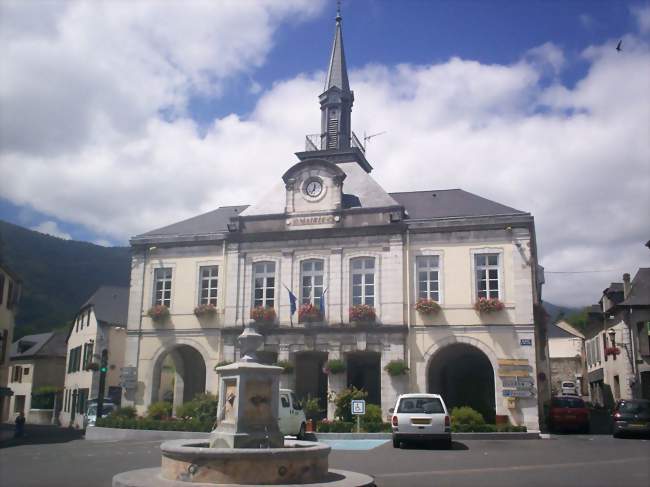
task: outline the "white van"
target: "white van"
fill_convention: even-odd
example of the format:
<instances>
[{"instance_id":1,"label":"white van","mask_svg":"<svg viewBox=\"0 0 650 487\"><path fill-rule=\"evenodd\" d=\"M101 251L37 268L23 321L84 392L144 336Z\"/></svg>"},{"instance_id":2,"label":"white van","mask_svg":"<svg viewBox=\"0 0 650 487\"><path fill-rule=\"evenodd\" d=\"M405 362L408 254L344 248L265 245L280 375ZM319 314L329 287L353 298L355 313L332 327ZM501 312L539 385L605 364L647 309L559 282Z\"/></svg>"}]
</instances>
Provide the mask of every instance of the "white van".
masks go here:
<instances>
[{"instance_id":1,"label":"white van","mask_svg":"<svg viewBox=\"0 0 650 487\"><path fill-rule=\"evenodd\" d=\"M305 439L306 425L306 418L302 406L292 391L287 389L280 389L279 398L279 417L278 421L280 430L283 435L290 435L295 436L300 440Z\"/></svg>"},{"instance_id":2,"label":"white van","mask_svg":"<svg viewBox=\"0 0 650 487\"><path fill-rule=\"evenodd\" d=\"M400 449L405 441L431 441L442 442L445 448L451 448L451 431L450 416L442 397L437 394L417 393L419 394L403 394L398 397L395 407L389 410L391 417L393 446Z\"/></svg>"},{"instance_id":3,"label":"white van","mask_svg":"<svg viewBox=\"0 0 650 487\"><path fill-rule=\"evenodd\" d=\"M561 384L561 395L578 395L578 392L576 382L570 381L562 381Z\"/></svg>"}]
</instances>

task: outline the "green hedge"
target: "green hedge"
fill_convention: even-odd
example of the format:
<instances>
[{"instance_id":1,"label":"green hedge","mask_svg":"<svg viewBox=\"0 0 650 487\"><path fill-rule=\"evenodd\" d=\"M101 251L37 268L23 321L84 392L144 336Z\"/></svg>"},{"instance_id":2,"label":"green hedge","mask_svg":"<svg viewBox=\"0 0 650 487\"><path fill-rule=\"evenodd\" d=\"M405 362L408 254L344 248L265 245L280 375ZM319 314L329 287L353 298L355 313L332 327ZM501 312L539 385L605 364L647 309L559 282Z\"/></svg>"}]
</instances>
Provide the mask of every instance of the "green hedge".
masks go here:
<instances>
[{"instance_id":1,"label":"green hedge","mask_svg":"<svg viewBox=\"0 0 650 487\"><path fill-rule=\"evenodd\" d=\"M108 416L108 417L97 419L96 426L123 429L150 430L175 431L210 432L213 425L213 421L202 422L198 420L158 420L147 418L128 418Z\"/></svg>"},{"instance_id":2,"label":"green hedge","mask_svg":"<svg viewBox=\"0 0 650 487\"><path fill-rule=\"evenodd\" d=\"M526 432L527 428L524 426L502 425L486 424L477 424L473 425L469 424L452 424L452 432L457 433L482 432Z\"/></svg>"},{"instance_id":3,"label":"green hedge","mask_svg":"<svg viewBox=\"0 0 650 487\"><path fill-rule=\"evenodd\" d=\"M356 422L340 421L330 421L325 420L316 424L316 431L322 433L347 433L356 432ZM390 432L392 431L390 423L374 422L368 422L362 424L361 432Z\"/></svg>"}]
</instances>

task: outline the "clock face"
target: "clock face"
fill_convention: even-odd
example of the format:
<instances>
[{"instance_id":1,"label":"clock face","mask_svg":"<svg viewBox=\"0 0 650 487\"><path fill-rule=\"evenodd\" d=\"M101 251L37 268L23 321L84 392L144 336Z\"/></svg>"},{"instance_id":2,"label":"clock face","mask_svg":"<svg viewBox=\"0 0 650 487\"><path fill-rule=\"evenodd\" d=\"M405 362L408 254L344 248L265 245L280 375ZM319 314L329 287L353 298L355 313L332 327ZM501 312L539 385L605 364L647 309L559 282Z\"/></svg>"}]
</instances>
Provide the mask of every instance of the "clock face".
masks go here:
<instances>
[{"instance_id":1,"label":"clock face","mask_svg":"<svg viewBox=\"0 0 650 487\"><path fill-rule=\"evenodd\" d=\"M314 179L309 180L305 186L304 190L307 195L311 197L315 197L319 196L323 189L321 181Z\"/></svg>"}]
</instances>

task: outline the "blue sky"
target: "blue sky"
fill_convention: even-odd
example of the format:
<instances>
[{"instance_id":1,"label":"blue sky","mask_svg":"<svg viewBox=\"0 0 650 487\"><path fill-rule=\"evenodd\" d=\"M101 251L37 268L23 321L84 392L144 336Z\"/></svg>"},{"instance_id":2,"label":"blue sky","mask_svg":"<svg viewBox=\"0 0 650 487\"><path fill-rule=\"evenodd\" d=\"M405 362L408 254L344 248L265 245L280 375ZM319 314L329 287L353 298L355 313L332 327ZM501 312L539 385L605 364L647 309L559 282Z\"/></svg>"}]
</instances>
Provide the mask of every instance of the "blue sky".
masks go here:
<instances>
[{"instance_id":1,"label":"blue sky","mask_svg":"<svg viewBox=\"0 0 650 487\"><path fill-rule=\"evenodd\" d=\"M0 83L0 172L0 219L64 237L110 245L126 245L128 237L225 204L249 203L292 163L292 152L301 149L302 135L318 130L318 98L333 36L335 1L309 0L222 2L62 2L0 2L0 39L5 61ZM390 191L460 187L536 215L542 264L553 270L613 269L611 273L595 274L583 292L575 291L577 281L549 282L550 298L570 304L582 303L624 272L648 263L647 250L638 244L648 234L637 199L649 186L648 107L650 12L648 2L598 1L395 1L345 0L342 7L345 50L356 99L352 125L357 133L387 131L368 152L376 169L373 176ZM609 194L605 208L588 204L592 194ZM612 191L607 171L616 165L617 191ZM420 153L433 153L432 161L420 162ZM624 211L630 221L611 224ZM608 225L610 238L594 230ZM618 40L623 38L623 53L614 51ZM430 177L412 177L426 167Z\"/></svg>"}]
</instances>

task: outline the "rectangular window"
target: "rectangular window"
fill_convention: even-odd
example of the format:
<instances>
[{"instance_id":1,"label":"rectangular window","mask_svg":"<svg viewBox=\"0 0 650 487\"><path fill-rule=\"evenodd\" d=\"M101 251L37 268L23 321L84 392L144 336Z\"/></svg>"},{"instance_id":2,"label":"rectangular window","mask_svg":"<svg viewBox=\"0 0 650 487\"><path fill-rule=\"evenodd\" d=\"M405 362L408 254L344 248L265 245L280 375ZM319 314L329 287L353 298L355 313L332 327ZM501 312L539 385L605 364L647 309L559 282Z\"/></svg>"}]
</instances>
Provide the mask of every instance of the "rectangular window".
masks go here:
<instances>
[{"instance_id":1,"label":"rectangular window","mask_svg":"<svg viewBox=\"0 0 650 487\"><path fill-rule=\"evenodd\" d=\"M13 367L12 382L22 383L22 372L23 371L22 366L17 365Z\"/></svg>"},{"instance_id":2,"label":"rectangular window","mask_svg":"<svg viewBox=\"0 0 650 487\"><path fill-rule=\"evenodd\" d=\"M8 281L7 303L7 309L12 309L14 304L14 295L13 297L14 289L14 285L12 280Z\"/></svg>"},{"instance_id":3,"label":"rectangular window","mask_svg":"<svg viewBox=\"0 0 650 487\"><path fill-rule=\"evenodd\" d=\"M351 273L352 305L364 304L375 307L375 258L364 258L351 259Z\"/></svg>"},{"instance_id":4,"label":"rectangular window","mask_svg":"<svg viewBox=\"0 0 650 487\"><path fill-rule=\"evenodd\" d=\"M85 389L79 389L78 398L78 408L77 412L81 414L85 414L88 396L88 390L87 388Z\"/></svg>"},{"instance_id":5,"label":"rectangular window","mask_svg":"<svg viewBox=\"0 0 650 487\"><path fill-rule=\"evenodd\" d=\"M318 308L320 308L323 293L324 273L324 264L323 260L306 260L301 263L301 304L311 304Z\"/></svg>"},{"instance_id":6,"label":"rectangular window","mask_svg":"<svg viewBox=\"0 0 650 487\"><path fill-rule=\"evenodd\" d=\"M477 292L477 298L491 298L500 299L500 279L499 254L478 254L473 257L475 257L475 265Z\"/></svg>"},{"instance_id":7,"label":"rectangular window","mask_svg":"<svg viewBox=\"0 0 650 487\"><path fill-rule=\"evenodd\" d=\"M93 345L94 347L93 341L83 345L83 370L87 370L88 369L88 365L92 362L93 350Z\"/></svg>"},{"instance_id":8,"label":"rectangular window","mask_svg":"<svg viewBox=\"0 0 650 487\"><path fill-rule=\"evenodd\" d=\"M27 376L29 375L30 369L27 367L26 366L23 370L23 376Z\"/></svg>"},{"instance_id":9,"label":"rectangular window","mask_svg":"<svg viewBox=\"0 0 650 487\"><path fill-rule=\"evenodd\" d=\"M416 258L417 277L418 287L418 299L428 299L439 302L440 298L439 287L440 282L439 281L440 274L439 273L439 256L421 256Z\"/></svg>"},{"instance_id":10,"label":"rectangular window","mask_svg":"<svg viewBox=\"0 0 650 487\"><path fill-rule=\"evenodd\" d=\"M154 280L155 281L154 288L154 298L153 305L163 305L167 307L171 307L172 274L172 268L159 268L155 269Z\"/></svg>"},{"instance_id":11,"label":"rectangular window","mask_svg":"<svg viewBox=\"0 0 650 487\"><path fill-rule=\"evenodd\" d=\"M218 266L202 266L200 269L200 289L199 304L209 305L217 306L218 286Z\"/></svg>"},{"instance_id":12,"label":"rectangular window","mask_svg":"<svg viewBox=\"0 0 650 487\"><path fill-rule=\"evenodd\" d=\"M253 268L254 284L254 290L253 303L254 307L274 307L275 277L275 262L260 262L254 264Z\"/></svg>"},{"instance_id":13,"label":"rectangular window","mask_svg":"<svg viewBox=\"0 0 650 487\"><path fill-rule=\"evenodd\" d=\"M1 339L0 348L0 365L4 364L5 362L6 357L9 344L8 341L8 330L5 329L0 332L0 341Z\"/></svg>"}]
</instances>

